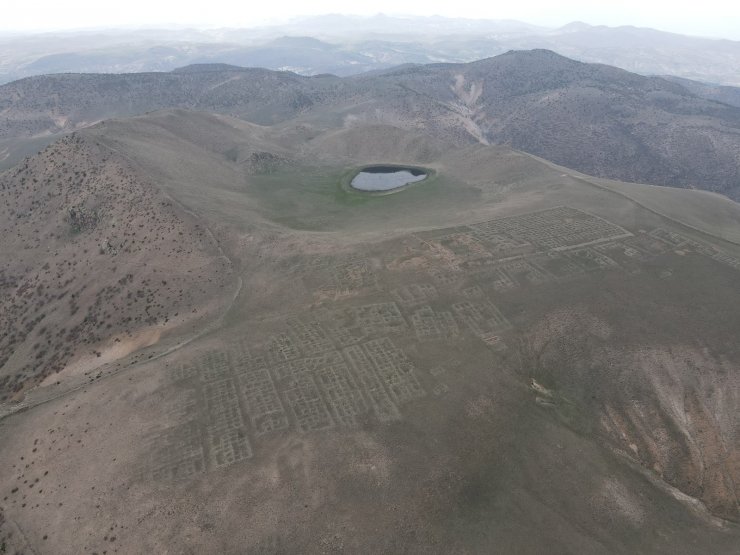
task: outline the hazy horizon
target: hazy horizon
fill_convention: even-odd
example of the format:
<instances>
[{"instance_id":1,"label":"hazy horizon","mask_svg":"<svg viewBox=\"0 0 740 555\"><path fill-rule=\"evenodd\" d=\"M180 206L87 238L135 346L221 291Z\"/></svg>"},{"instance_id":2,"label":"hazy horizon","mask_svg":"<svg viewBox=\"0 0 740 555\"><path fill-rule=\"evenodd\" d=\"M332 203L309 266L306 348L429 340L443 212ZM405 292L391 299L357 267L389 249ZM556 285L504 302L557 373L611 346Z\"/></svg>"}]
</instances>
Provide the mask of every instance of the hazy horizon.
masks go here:
<instances>
[{"instance_id":1,"label":"hazy horizon","mask_svg":"<svg viewBox=\"0 0 740 555\"><path fill-rule=\"evenodd\" d=\"M201 7L194 3L171 4L167 2L154 4L133 0L114 10L88 0L73 0L63 4L42 0L31 13L23 4L6 7L0 25L0 35L25 35L39 33L150 30L171 30L194 29L198 30L252 28L291 23L306 18L328 15L339 15L369 17L380 15L395 17L437 17L477 20L511 20L544 27L558 28L573 22L583 22L589 25L614 27L625 26L647 27L662 31L704 37L740 40L740 5L728 5L716 0L703 3L700 8L684 3L655 2L648 5L632 0L616 5L594 4L577 0L570 0L555 6L541 0L528 0L513 6L482 6L466 0L451 5L436 1L421 3L415 1L360 3L347 10L342 3L332 0L317 1L309 7L295 2L285 2L234 10L233 6L221 0L210 2L210 14L203 15Z\"/></svg>"}]
</instances>

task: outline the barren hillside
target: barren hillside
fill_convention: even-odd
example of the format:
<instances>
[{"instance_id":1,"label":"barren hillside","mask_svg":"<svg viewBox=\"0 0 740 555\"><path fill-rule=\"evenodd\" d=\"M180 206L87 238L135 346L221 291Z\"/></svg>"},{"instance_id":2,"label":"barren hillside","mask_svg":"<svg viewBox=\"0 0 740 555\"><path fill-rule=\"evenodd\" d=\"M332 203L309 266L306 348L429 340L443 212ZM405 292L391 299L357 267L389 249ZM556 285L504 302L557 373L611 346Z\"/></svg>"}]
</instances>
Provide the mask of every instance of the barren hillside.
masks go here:
<instances>
[{"instance_id":1,"label":"barren hillside","mask_svg":"<svg viewBox=\"0 0 740 555\"><path fill-rule=\"evenodd\" d=\"M71 135L46 148L43 152L0 176L0 215L2 240L0 249L0 399L17 398L26 389L60 373L82 374L142 347L157 343L160 338L196 321L202 325L219 310L220 300L235 281L229 260L222 256L206 227L134 169L130 162L116 153L81 136Z\"/></svg>"}]
</instances>

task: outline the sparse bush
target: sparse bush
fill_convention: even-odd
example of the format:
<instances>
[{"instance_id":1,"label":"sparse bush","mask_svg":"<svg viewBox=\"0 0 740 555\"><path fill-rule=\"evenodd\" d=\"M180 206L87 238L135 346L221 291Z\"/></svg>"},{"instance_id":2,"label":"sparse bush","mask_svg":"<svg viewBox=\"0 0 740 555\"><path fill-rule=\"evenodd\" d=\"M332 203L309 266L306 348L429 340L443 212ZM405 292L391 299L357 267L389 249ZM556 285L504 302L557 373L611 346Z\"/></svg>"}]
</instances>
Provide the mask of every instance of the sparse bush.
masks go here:
<instances>
[{"instance_id":1,"label":"sparse bush","mask_svg":"<svg viewBox=\"0 0 740 555\"><path fill-rule=\"evenodd\" d=\"M73 233L80 233L94 228L98 222L98 215L93 211L88 210L83 207L71 207L68 212L68 219Z\"/></svg>"}]
</instances>

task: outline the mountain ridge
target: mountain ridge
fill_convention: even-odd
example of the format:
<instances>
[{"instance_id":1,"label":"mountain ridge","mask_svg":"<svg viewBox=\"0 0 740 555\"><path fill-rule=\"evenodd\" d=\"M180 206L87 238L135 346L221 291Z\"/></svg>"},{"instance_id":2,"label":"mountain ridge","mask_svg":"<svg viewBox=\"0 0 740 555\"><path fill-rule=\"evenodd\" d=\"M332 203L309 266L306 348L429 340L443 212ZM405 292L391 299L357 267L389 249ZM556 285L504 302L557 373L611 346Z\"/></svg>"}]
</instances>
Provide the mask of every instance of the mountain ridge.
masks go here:
<instances>
[{"instance_id":1,"label":"mountain ridge","mask_svg":"<svg viewBox=\"0 0 740 555\"><path fill-rule=\"evenodd\" d=\"M576 61L546 50L516 51L466 64L436 64L408 66L388 71L342 78L330 76L315 78L257 68L227 69L194 66L184 72L108 75L63 75L31 78L0 87L0 108L6 117L0 135L8 149L22 150L23 141L43 140L109 117L129 116L170 107L213 111L267 126L297 118L320 129L345 125L352 121L372 121L409 128L423 124L431 131L461 144L472 142L505 144L588 174L628 181L707 189L739 199L740 108L712 100L674 81L637 75L614 67Z\"/></svg>"}]
</instances>

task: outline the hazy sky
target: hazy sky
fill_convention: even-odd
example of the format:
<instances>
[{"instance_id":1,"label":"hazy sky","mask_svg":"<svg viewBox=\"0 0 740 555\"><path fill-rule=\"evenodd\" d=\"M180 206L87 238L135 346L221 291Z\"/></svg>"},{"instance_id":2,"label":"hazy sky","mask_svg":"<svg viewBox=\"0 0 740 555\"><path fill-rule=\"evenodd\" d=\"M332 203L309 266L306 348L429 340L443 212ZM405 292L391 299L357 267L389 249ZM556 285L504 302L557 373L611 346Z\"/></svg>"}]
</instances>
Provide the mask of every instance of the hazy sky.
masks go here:
<instances>
[{"instance_id":1,"label":"hazy sky","mask_svg":"<svg viewBox=\"0 0 740 555\"><path fill-rule=\"evenodd\" d=\"M370 15L382 12L390 15L405 14L500 19L517 19L541 25L556 26L577 20L593 24L646 26L664 30L690 34L740 39L740 1L707 0L686 2L679 0L623 0L619 2L600 2L596 0L520 0L509 2L474 0L439 1L435 0L353 0L313 0L306 2L291 0L258 1L242 0L210 0L206 2L189 0L125 0L121 2L106 2L99 0L2 0L0 12L0 31L48 30L99 27L189 25L201 27L244 27L297 16L330 13L347 13Z\"/></svg>"}]
</instances>

